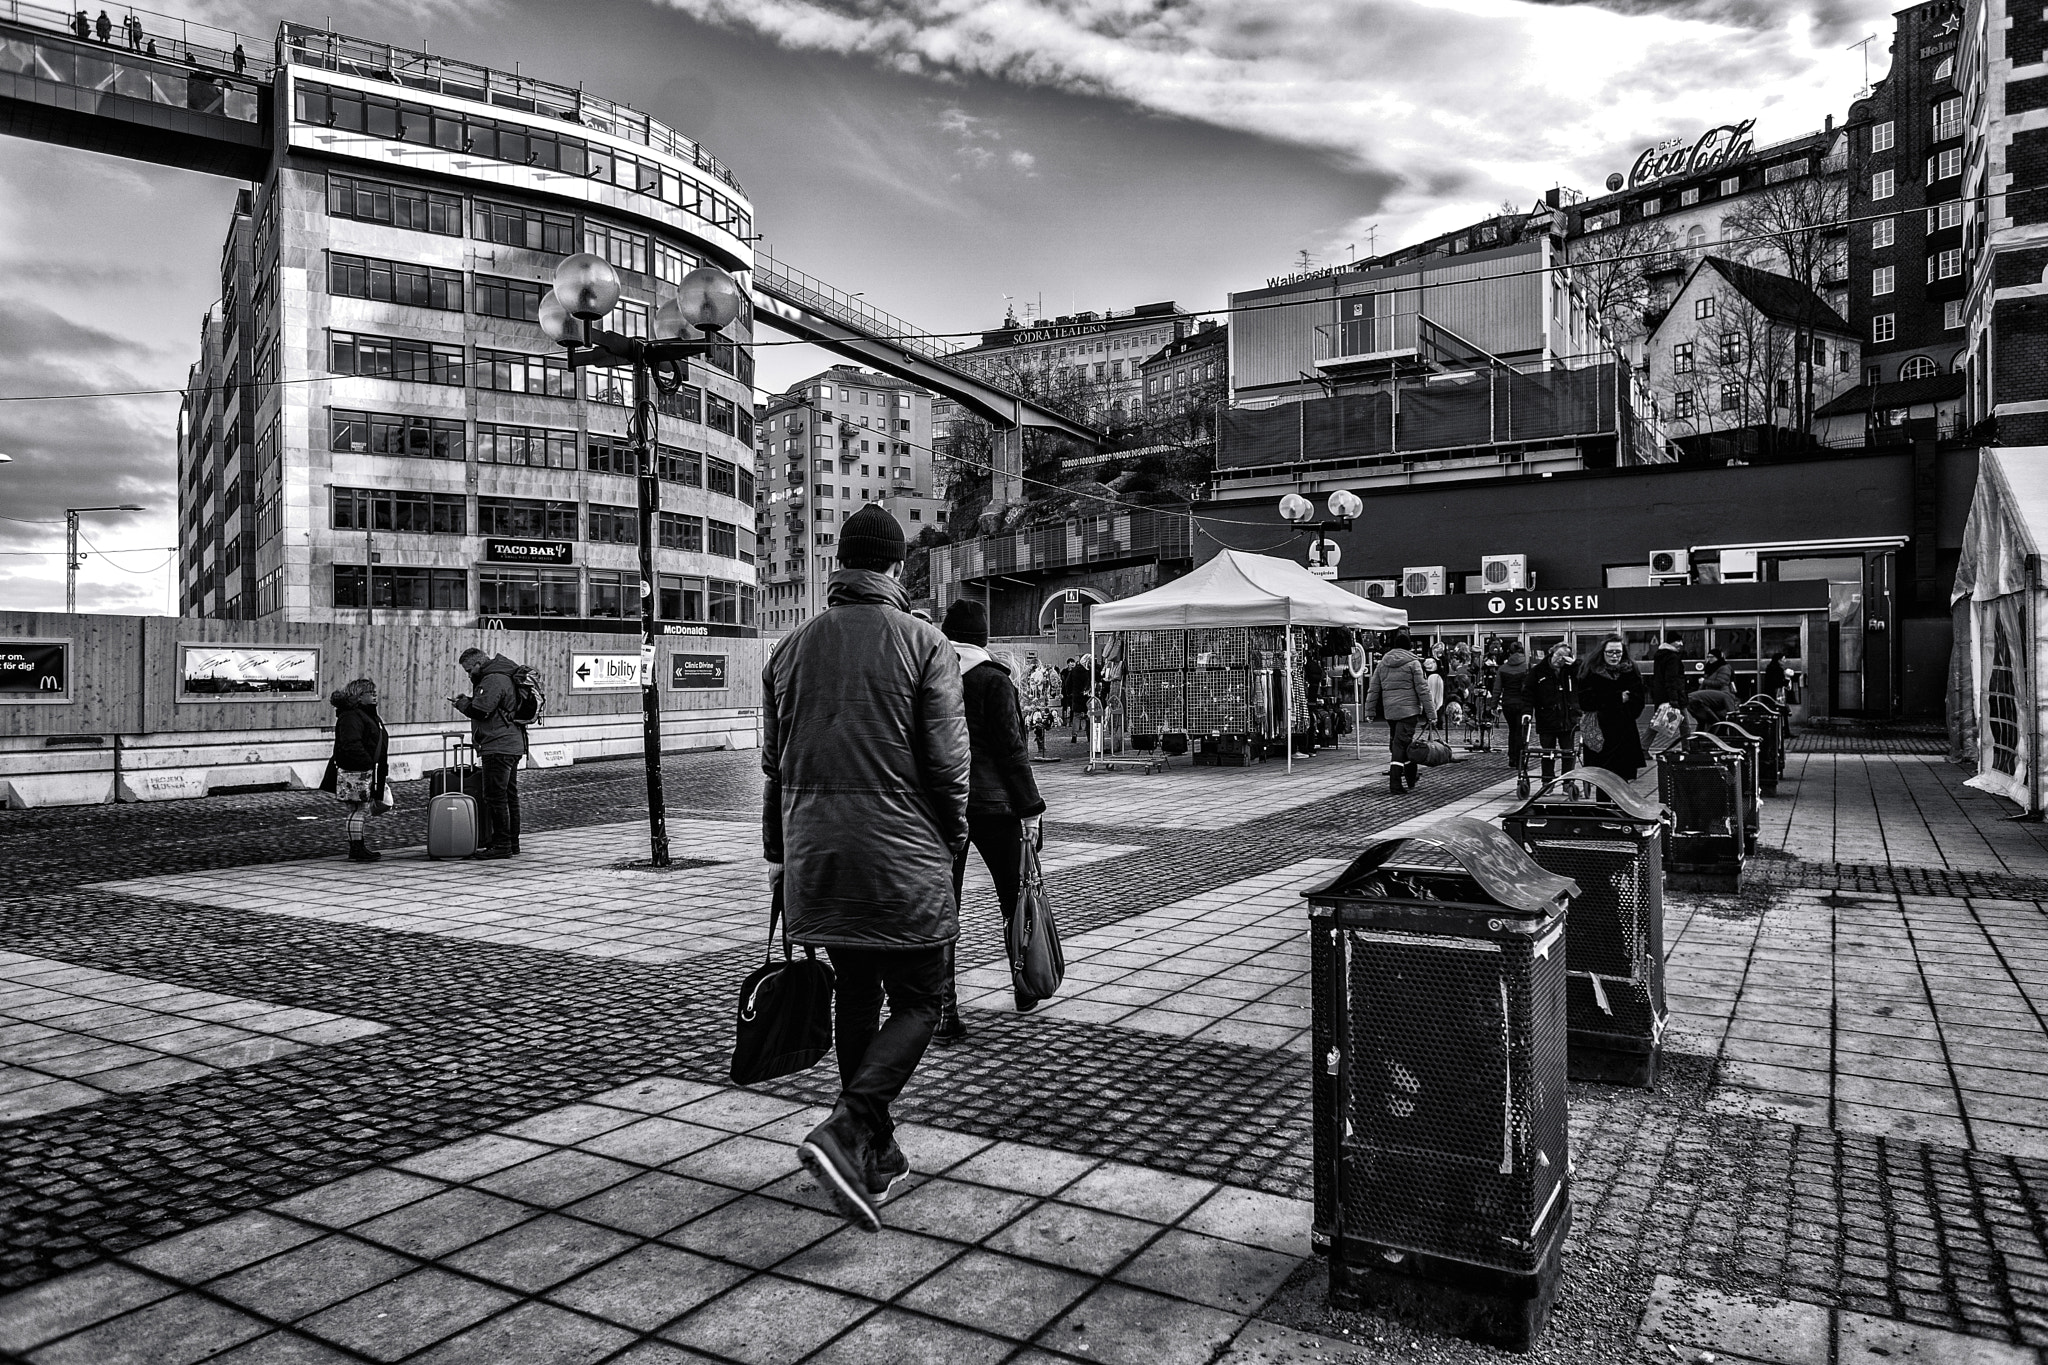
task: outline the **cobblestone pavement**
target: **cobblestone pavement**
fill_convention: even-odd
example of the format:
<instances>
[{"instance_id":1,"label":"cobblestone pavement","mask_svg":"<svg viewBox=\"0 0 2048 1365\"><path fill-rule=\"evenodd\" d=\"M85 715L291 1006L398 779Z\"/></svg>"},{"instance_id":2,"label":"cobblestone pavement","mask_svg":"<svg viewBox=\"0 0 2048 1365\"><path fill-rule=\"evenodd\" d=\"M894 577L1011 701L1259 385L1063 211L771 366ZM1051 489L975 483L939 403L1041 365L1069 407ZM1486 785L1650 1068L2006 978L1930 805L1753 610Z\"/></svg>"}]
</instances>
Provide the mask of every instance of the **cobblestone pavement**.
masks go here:
<instances>
[{"instance_id":1,"label":"cobblestone pavement","mask_svg":"<svg viewBox=\"0 0 2048 1365\"><path fill-rule=\"evenodd\" d=\"M1495 809L1508 793L1496 754L1431 771L1415 796L1388 796L1374 751L1277 768L1099 775L1045 764L1053 893L1070 950L1072 996L1026 1017L1002 1009L993 896L970 885L961 955L970 1040L929 1054L901 1109L922 1183L889 1209L883 1238L856 1238L826 1216L788 1149L830 1093L829 1067L743 1093L724 1084L732 992L757 959L761 893L748 830L758 793L753 754L689 755L667 765L683 852L706 857L651 888L609 864L637 853L638 767L613 763L526 775L530 857L514 865L341 864L332 802L304 792L89 810L0 812L0 939L19 958L128 979L132 1009L199 993L264 1011L316 1010L363 1032L312 1037L295 1051L0 1126L0 1349L34 1361L769 1360L1479 1361L1497 1354L1366 1315L1330 1314L1302 1240L1309 1187L1300 890L1380 830L1433 813ZM1781 847L1738 896L1669 898L1674 1045L1658 1092L1572 1086L1575 1220L1563 1297L1537 1360L2035 1361L2048 1336L2048 1174L2032 1100L2042 1048L2035 898L1975 895L1981 885L2048 886L2040 838L1933 760L1841 752L1797 754L1782 796ZM499 875L527 878L494 903L548 902L536 923L464 917ZM1833 870L1862 867L1892 881L1879 895L1826 883ZM386 847L418 842L416 811L379 822ZM1902 880L1972 894L1900 894Z\"/></svg>"}]
</instances>

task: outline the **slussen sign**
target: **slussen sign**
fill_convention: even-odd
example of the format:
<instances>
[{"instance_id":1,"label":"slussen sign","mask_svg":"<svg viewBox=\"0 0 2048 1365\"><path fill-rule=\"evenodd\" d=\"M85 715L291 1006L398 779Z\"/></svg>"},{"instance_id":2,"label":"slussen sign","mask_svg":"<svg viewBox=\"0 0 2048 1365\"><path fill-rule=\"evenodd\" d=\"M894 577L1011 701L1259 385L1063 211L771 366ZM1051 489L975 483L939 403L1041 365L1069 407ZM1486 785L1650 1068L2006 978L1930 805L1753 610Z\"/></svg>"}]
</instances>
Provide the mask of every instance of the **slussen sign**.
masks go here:
<instances>
[{"instance_id":1,"label":"slussen sign","mask_svg":"<svg viewBox=\"0 0 2048 1365\"><path fill-rule=\"evenodd\" d=\"M1627 185L1632 189L1674 178L1710 173L1752 154L1754 118L1737 124L1724 125L1709 130L1689 146L1680 138L1647 148L1636 158Z\"/></svg>"}]
</instances>

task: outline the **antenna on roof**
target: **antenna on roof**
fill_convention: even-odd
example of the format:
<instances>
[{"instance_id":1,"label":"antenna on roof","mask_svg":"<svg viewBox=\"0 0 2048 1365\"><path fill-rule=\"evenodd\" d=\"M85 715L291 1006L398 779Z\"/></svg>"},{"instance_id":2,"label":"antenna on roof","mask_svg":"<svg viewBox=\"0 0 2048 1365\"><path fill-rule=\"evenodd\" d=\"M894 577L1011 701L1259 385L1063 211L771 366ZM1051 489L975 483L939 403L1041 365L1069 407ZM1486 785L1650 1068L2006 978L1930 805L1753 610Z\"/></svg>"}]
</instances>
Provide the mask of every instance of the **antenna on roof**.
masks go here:
<instances>
[{"instance_id":1,"label":"antenna on roof","mask_svg":"<svg viewBox=\"0 0 2048 1365\"><path fill-rule=\"evenodd\" d=\"M1875 39L1877 35L1872 34L1843 50L1854 50L1861 49L1863 58L1863 82L1857 98L1867 97L1871 91L1869 76L1869 46Z\"/></svg>"}]
</instances>

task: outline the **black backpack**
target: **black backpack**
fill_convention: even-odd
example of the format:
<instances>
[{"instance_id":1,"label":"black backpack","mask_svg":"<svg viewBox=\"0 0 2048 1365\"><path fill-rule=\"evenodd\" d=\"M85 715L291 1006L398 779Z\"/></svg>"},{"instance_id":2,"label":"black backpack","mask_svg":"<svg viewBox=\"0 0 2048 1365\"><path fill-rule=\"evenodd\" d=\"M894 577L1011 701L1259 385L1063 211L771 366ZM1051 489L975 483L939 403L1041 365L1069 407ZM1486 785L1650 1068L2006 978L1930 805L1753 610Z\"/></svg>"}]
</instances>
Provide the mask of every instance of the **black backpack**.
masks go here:
<instances>
[{"instance_id":1,"label":"black backpack","mask_svg":"<svg viewBox=\"0 0 2048 1365\"><path fill-rule=\"evenodd\" d=\"M528 665L520 665L512 675L514 701L507 718L522 727L542 724L544 720L546 698L539 671Z\"/></svg>"}]
</instances>

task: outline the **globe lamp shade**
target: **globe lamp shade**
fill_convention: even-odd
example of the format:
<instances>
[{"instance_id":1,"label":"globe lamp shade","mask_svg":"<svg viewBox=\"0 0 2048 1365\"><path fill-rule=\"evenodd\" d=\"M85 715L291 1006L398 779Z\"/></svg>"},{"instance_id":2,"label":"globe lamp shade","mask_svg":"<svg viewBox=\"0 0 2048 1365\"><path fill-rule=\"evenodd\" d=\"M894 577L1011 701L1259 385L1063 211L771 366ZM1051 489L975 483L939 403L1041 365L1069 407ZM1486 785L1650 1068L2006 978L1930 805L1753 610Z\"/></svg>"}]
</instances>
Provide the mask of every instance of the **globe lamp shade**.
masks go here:
<instances>
[{"instance_id":1,"label":"globe lamp shade","mask_svg":"<svg viewBox=\"0 0 2048 1365\"><path fill-rule=\"evenodd\" d=\"M559 344L573 345L582 339L579 324L554 291L550 290L539 303L538 320L540 328L549 339Z\"/></svg>"},{"instance_id":2,"label":"globe lamp shade","mask_svg":"<svg viewBox=\"0 0 2048 1365\"><path fill-rule=\"evenodd\" d=\"M655 338L663 340L673 340L683 338L689 334L689 327L677 299L672 295L658 306L652 322L652 333Z\"/></svg>"},{"instance_id":3,"label":"globe lamp shade","mask_svg":"<svg viewBox=\"0 0 2048 1365\"><path fill-rule=\"evenodd\" d=\"M620 298L620 282L611 265L602 258L590 253L576 253L565 258L557 268L553 290L570 313L577 318L594 320L609 314Z\"/></svg>"},{"instance_id":4,"label":"globe lamp shade","mask_svg":"<svg viewBox=\"0 0 2048 1365\"><path fill-rule=\"evenodd\" d=\"M1291 523L1303 522L1314 515L1313 503L1299 494L1291 493L1282 497L1279 502L1279 511L1283 519Z\"/></svg>"},{"instance_id":5,"label":"globe lamp shade","mask_svg":"<svg viewBox=\"0 0 2048 1365\"><path fill-rule=\"evenodd\" d=\"M1363 507L1362 500L1354 493L1348 490L1337 490L1330 495L1326 504L1333 519L1352 520L1362 515Z\"/></svg>"},{"instance_id":6,"label":"globe lamp shade","mask_svg":"<svg viewBox=\"0 0 2048 1365\"><path fill-rule=\"evenodd\" d=\"M707 265L698 267L687 274L680 283L675 301L683 320L689 325L706 332L721 330L736 320L748 305L746 293L731 275L719 268Z\"/></svg>"}]
</instances>

